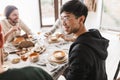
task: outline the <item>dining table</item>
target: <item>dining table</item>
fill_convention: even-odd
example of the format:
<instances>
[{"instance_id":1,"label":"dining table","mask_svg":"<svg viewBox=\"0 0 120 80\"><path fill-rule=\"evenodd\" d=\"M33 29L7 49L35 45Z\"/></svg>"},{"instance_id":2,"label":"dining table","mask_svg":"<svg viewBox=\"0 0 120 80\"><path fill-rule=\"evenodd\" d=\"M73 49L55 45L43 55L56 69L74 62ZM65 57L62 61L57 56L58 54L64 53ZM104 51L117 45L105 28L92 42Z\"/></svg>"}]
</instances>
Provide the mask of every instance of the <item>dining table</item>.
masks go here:
<instances>
[{"instance_id":1,"label":"dining table","mask_svg":"<svg viewBox=\"0 0 120 80\"><path fill-rule=\"evenodd\" d=\"M63 40L63 39L60 38L59 41L55 42L50 42L49 39L44 36L44 32L43 34L34 34L33 36L33 40L32 38L33 42L34 40L35 46L33 47L26 53L24 54L28 56L28 59L25 61L21 60L21 56L17 54L16 55L17 49L11 42L6 43L4 47L5 51L8 52L9 55L7 56L7 60L5 60L4 64L5 68L11 68L9 69L16 68L20 68L28 66L33 66L42 68L44 70L52 76L54 80L57 80L58 79L60 75L62 75L66 68L67 68L68 64L68 54L70 46L72 43L73 42L68 42ZM64 51L66 54L66 60L60 63L60 62L51 61L50 58L52 55L53 57L53 53L56 51ZM39 57L38 61L34 62L30 61L29 56L35 49L37 47L43 47L42 52L39 53ZM15 64L12 63L12 60L15 58L20 58L20 62Z\"/></svg>"}]
</instances>

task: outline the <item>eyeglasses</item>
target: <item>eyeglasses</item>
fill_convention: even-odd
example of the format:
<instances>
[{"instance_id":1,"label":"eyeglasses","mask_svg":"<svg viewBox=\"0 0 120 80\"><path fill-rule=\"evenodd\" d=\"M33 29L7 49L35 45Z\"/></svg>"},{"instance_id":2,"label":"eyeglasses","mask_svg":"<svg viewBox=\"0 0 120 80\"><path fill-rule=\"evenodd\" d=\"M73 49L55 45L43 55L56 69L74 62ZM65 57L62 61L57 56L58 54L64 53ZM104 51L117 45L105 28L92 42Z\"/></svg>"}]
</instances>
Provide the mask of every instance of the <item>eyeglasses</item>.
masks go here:
<instances>
[{"instance_id":1,"label":"eyeglasses","mask_svg":"<svg viewBox=\"0 0 120 80\"><path fill-rule=\"evenodd\" d=\"M67 16L63 17L61 17L61 21L68 21L72 19L71 17Z\"/></svg>"}]
</instances>

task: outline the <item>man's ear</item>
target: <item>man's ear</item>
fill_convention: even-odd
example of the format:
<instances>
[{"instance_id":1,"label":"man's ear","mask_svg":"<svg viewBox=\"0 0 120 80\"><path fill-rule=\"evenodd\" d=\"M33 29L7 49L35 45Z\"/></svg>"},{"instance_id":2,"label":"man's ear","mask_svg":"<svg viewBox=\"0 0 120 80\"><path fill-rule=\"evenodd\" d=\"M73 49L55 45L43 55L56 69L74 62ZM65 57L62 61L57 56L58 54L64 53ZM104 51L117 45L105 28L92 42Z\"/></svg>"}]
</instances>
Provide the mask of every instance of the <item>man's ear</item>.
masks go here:
<instances>
[{"instance_id":1,"label":"man's ear","mask_svg":"<svg viewBox=\"0 0 120 80\"><path fill-rule=\"evenodd\" d=\"M85 17L86 16L80 16L79 19L79 23L84 23Z\"/></svg>"}]
</instances>

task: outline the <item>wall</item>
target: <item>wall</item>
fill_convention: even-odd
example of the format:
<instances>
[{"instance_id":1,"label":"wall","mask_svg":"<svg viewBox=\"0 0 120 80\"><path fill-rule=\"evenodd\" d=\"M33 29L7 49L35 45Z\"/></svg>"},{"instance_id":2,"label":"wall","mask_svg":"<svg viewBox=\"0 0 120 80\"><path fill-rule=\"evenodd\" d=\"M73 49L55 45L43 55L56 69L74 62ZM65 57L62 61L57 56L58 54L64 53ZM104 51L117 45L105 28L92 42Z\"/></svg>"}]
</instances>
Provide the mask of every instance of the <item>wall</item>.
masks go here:
<instances>
[{"instance_id":1,"label":"wall","mask_svg":"<svg viewBox=\"0 0 120 80\"><path fill-rule=\"evenodd\" d=\"M102 0L97 0L97 8L96 12L89 11L87 19L85 25L87 28L88 29L92 28L96 28L99 29L100 27L100 22L101 24L100 20L101 22L101 16L102 4Z\"/></svg>"}]
</instances>

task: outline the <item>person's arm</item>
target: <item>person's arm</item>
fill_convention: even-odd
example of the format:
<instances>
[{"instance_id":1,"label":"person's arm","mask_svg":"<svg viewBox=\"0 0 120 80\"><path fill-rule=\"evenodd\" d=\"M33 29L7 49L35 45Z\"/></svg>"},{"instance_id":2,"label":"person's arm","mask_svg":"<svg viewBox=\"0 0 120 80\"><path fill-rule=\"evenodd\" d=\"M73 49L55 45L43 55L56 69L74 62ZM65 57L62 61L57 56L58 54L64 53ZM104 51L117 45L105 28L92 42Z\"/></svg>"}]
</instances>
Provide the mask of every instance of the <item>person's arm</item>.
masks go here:
<instances>
[{"instance_id":1,"label":"person's arm","mask_svg":"<svg viewBox=\"0 0 120 80\"><path fill-rule=\"evenodd\" d=\"M57 19L57 20L50 30L50 31L45 33L45 36L48 37L48 36L53 34L59 27L61 24L60 19Z\"/></svg>"},{"instance_id":2,"label":"person's arm","mask_svg":"<svg viewBox=\"0 0 120 80\"><path fill-rule=\"evenodd\" d=\"M21 29L19 28L21 27L16 26L12 26L11 28L11 26L8 21L9 20L4 19L6 20L1 20L0 25L1 23L2 30L4 37L4 42L6 42L10 37L9 36L14 32ZM13 34L11 37L12 40L13 36L12 38Z\"/></svg>"},{"instance_id":3,"label":"person's arm","mask_svg":"<svg viewBox=\"0 0 120 80\"><path fill-rule=\"evenodd\" d=\"M20 26L23 31L27 34L29 35L30 33L30 35L33 34L30 28L21 20L19 20L19 22L18 26Z\"/></svg>"},{"instance_id":4,"label":"person's arm","mask_svg":"<svg viewBox=\"0 0 120 80\"><path fill-rule=\"evenodd\" d=\"M61 21L60 23L60 19L57 19L57 20L50 31L51 35L52 34L59 28Z\"/></svg>"},{"instance_id":5,"label":"person's arm","mask_svg":"<svg viewBox=\"0 0 120 80\"><path fill-rule=\"evenodd\" d=\"M70 57L69 62L70 62L69 66L69 70L67 75L66 76L66 80L88 80L88 76L90 72L91 68L92 70L92 65L93 61L90 59L86 53L87 53L87 51L81 47L81 49L80 50L76 50L76 49L70 53Z\"/></svg>"},{"instance_id":6,"label":"person's arm","mask_svg":"<svg viewBox=\"0 0 120 80\"><path fill-rule=\"evenodd\" d=\"M18 30L19 30L19 27L13 27L5 34L4 35L4 40L6 43L7 38L8 40L9 35Z\"/></svg>"}]
</instances>

